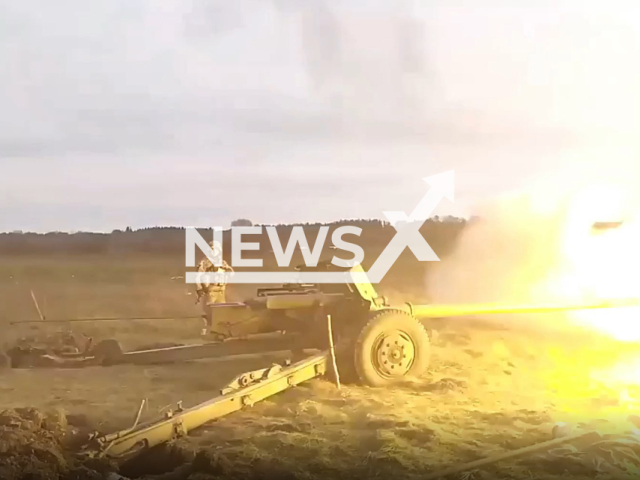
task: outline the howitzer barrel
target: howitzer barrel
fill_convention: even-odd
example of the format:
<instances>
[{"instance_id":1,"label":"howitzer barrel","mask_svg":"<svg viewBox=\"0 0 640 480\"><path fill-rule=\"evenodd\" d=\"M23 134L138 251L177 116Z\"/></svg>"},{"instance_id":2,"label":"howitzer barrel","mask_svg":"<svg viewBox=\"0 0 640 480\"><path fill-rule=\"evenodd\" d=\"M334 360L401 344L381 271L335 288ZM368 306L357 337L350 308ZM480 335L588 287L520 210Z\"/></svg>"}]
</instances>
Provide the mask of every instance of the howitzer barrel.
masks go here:
<instances>
[{"instance_id":1,"label":"howitzer barrel","mask_svg":"<svg viewBox=\"0 0 640 480\"><path fill-rule=\"evenodd\" d=\"M504 314L547 313L570 311L635 307L640 306L640 300L635 298L609 300L592 303L579 303L527 304L508 304L492 303L470 304L443 304L417 305L407 304L404 310L419 318L438 318L459 317L483 315Z\"/></svg>"}]
</instances>

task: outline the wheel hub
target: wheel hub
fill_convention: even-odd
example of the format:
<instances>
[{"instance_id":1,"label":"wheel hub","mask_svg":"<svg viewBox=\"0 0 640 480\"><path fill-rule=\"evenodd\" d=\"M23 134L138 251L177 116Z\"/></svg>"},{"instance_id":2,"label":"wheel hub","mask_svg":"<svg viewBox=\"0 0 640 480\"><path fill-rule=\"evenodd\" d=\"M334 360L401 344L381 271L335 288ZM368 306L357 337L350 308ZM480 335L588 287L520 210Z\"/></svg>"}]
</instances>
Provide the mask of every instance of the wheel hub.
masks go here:
<instances>
[{"instance_id":1,"label":"wheel hub","mask_svg":"<svg viewBox=\"0 0 640 480\"><path fill-rule=\"evenodd\" d=\"M394 377L406 375L412 366L415 354L415 348L413 343L409 336L400 331L392 332L381 337L374 347L377 366L379 371L386 376L392 376Z\"/></svg>"}]
</instances>

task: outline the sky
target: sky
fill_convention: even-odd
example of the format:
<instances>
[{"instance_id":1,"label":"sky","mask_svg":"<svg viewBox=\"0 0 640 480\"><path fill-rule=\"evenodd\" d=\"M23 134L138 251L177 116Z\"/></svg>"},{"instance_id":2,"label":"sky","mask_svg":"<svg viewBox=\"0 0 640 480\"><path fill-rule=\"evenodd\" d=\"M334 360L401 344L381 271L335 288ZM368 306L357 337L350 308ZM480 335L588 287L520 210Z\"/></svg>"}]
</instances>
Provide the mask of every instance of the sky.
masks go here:
<instances>
[{"instance_id":1,"label":"sky","mask_svg":"<svg viewBox=\"0 0 640 480\"><path fill-rule=\"evenodd\" d=\"M409 213L429 188L421 178L455 169L455 203L444 199L433 214L469 215L479 202L562 171L588 172L596 180L604 175L639 181L638 132L640 113L640 7L629 1L588 2L574 1L502 2L498 0L235 0L60 0L0 1L0 231L97 231L154 226L226 226L235 218L248 218L255 223L315 222L354 218L383 218L382 211L403 210Z\"/></svg>"}]
</instances>

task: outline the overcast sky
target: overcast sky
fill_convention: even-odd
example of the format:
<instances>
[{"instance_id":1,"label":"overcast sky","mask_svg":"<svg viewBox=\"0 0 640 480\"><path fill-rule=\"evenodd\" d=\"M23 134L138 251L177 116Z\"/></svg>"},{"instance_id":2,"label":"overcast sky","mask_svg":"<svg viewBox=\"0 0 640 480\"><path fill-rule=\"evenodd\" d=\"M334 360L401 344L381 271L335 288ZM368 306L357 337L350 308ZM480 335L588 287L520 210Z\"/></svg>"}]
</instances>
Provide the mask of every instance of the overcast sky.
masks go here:
<instances>
[{"instance_id":1,"label":"overcast sky","mask_svg":"<svg viewBox=\"0 0 640 480\"><path fill-rule=\"evenodd\" d=\"M636 179L640 163L637 153L640 110L640 10L630 1L591 2L528 2L536 7L504 7L501 1L299 0L0 0L0 231L94 230L161 225L226 225L239 216L263 223L382 217L382 210L411 210L427 189L420 178L452 169L456 171L456 203L444 201L437 213L465 214L480 200L527 184L532 178L550 175L558 168L590 168Z\"/></svg>"}]
</instances>

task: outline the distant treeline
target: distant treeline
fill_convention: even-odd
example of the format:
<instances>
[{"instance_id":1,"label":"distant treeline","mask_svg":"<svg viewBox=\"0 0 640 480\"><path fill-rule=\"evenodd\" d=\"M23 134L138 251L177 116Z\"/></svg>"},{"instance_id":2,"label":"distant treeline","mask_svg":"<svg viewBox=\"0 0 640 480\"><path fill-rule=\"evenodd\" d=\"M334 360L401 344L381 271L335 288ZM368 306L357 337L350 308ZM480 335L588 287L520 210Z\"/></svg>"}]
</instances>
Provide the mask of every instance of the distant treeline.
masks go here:
<instances>
[{"instance_id":1,"label":"distant treeline","mask_svg":"<svg viewBox=\"0 0 640 480\"><path fill-rule=\"evenodd\" d=\"M115 230L110 233L93 233L83 232L75 233L53 232L44 234L16 232L0 234L0 255L63 254L78 254L177 253L183 253L185 248L185 227L152 227L152 228ZM393 237L395 230L389 223L378 220L342 220L328 224L314 223L287 225L275 225L282 244L286 245L293 226L303 226L310 246L313 247L320 226L328 226L331 230L324 245L330 245L331 231L343 225L352 225L362 228L362 234L358 237L345 235L344 240L366 247L384 246ZM435 217L426 221L420 231L438 254L445 254L449 250L468 221L453 217L439 218ZM247 242L259 242L262 248L270 248L267 234L263 231L262 235L248 235L242 239ZM198 229L203 238L208 240L213 238L212 229ZM226 230L223 235L225 246L230 240L230 231Z\"/></svg>"}]
</instances>

